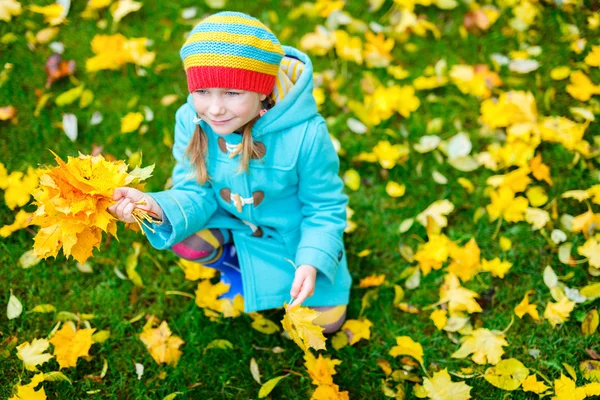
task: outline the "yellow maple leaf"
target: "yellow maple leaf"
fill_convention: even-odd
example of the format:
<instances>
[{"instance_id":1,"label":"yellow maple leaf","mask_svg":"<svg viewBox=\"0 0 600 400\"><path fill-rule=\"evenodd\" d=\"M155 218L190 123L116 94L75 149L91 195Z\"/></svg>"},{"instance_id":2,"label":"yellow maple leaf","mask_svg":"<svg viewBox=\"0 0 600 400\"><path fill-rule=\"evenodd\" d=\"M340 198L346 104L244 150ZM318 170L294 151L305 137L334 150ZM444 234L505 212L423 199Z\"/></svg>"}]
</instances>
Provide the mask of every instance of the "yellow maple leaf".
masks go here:
<instances>
[{"instance_id":1,"label":"yellow maple leaf","mask_svg":"<svg viewBox=\"0 0 600 400\"><path fill-rule=\"evenodd\" d=\"M481 121L492 128L507 127L513 124L526 122L537 123L537 111L535 99L531 92L515 91L509 91L501 94L498 100L488 99L483 101L480 108L481 116Z\"/></svg>"},{"instance_id":2,"label":"yellow maple leaf","mask_svg":"<svg viewBox=\"0 0 600 400\"><path fill-rule=\"evenodd\" d=\"M121 119L121 133L130 133L136 131L144 120L144 116L138 112L131 112Z\"/></svg>"},{"instance_id":3,"label":"yellow maple leaf","mask_svg":"<svg viewBox=\"0 0 600 400\"><path fill-rule=\"evenodd\" d=\"M600 268L600 241L596 238L589 238L584 244L577 249L578 254L582 255L588 258L588 261L590 265L596 268Z\"/></svg>"},{"instance_id":4,"label":"yellow maple leaf","mask_svg":"<svg viewBox=\"0 0 600 400\"><path fill-rule=\"evenodd\" d=\"M555 396L552 397L553 400L583 400L587 395L585 389L582 387L576 387L576 383L572 380L561 373L561 377L554 381L554 386Z\"/></svg>"},{"instance_id":5,"label":"yellow maple leaf","mask_svg":"<svg viewBox=\"0 0 600 400\"><path fill-rule=\"evenodd\" d=\"M5 190L4 200L7 206L13 211L16 207L22 207L26 205L31 198L31 196L38 186L38 181L37 170L29 167L26 175L25 173L18 171L14 171L9 175L7 175L1 187Z\"/></svg>"},{"instance_id":6,"label":"yellow maple leaf","mask_svg":"<svg viewBox=\"0 0 600 400\"><path fill-rule=\"evenodd\" d=\"M390 356L396 357L400 355L408 355L416 359L422 365L424 365L423 354L423 349L420 343L413 341L411 337L405 336L396 337L396 345L389 352Z\"/></svg>"},{"instance_id":7,"label":"yellow maple leaf","mask_svg":"<svg viewBox=\"0 0 600 400\"><path fill-rule=\"evenodd\" d=\"M317 350L326 348L325 343L326 339L322 332L325 329L312 322L321 314L309 308L296 305L288 309L287 304L284 303L285 314L281 322L284 329L301 349L305 352L311 347Z\"/></svg>"},{"instance_id":8,"label":"yellow maple leaf","mask_svg":"<svg viewBox=\"0 0 600 400\"><path fill-rule=\"evenodd\" d=\"M460 278L464 282L471 280L481 269L480 262L480 250L474 238L471 238L467 244L463 247L455 246L451 247L450 256L452 260L447 270Z\"/></svg>"},{"instance_id":9,"label":"yellow maple leaf","mask_svg":"<svg viewBox=\"0 0 600 400\"><path fill-rule=\"evenodd\" d=\"M46 6L39 6L33 5L28 8L33 12L38 13L44 15L46 22L53 26L63 23L68 12L68 10L60 4L56 3Z\"/></svg>"},{"instance_id":10,"label":"yellow maple leaf","mask_svg":"<svg viewBox=\"0 0 600 400\"><path fill-rule=\"evenodd\" d=\"M521 319L525 314L529 314L534 320L541 320L535 304L529 304L529 295L536 292L532 291L528 291L519 305L516 306L514 310L515 314Z\"/></svg>"},{"instance_id":11,"label":"yellow maple leaf","mask_svg":"<svg viewBox=\"0 0 600 400\"><path fill-rule=\"evenodd\" d=\"M574 308L576 303L570 300L565 296L559 302L555 303L550 302L548 303L544 312L544 316L550 323L553 327L560 324L566 322L569 318L571 312Z\"/></svg>"},{"instance_id":12,"label":"yellow maple leaf","mask_svg":"<svg viewBox=\"0 0 600 400\"><path fill-rule=\"evenodd\" d=\"M382 167L386 169L390 169L394 167L397 163L402 162L406 157L408 153L408 147L402 144L396 144L392 145L389 141L379 141L377 145L373 149L373 153L376 158L379 162Z\"/></svg>"},{"instance_id":13,"label":"yellow maple leaf","mask_svg":"<svg viewBox=\"0 0 600 400\"><path fill-rule=\"evenodd\" d=\"M334 32L335 38L335 47L337 55L342 59L354 62L361 66L363 62L363 48L362 41L360 37L354 36L350 36L346 31L342 30L337 30Z\"/></svg>"},{"instance_id":14,"label":"yellow maple leaf","mask_svg":"<svg viewBox=\"0 0 600 400\"><path fill-rule=\"evenodd\" d=\"M30 383L25 385L18 385L15 387L16 391L15 395L8 400L46 400L47 398L43 387L36 391L35 388L40 382L44 381L44 373L39 373L33 377Z\"/></svg>"},{"instance_id":15,"label":"yellow maple leaf","mask_svg":"<svg viewBox=\"0 0 600 400\"><path fill-rule=\"evenodd\" d=\"M380 286L385 280L385 274L378 275L374 274L361 279L360 282L359 287L362 288L373 287Z\"/></svg>"},{"instance_id":16,"label":"yellow maple leaf","mask_svg":"<svg viewBox=\"0 0 600 400\"><path fill-rule=\"evenodd\" d=\"M451 313L458 311L466 311L469 313L478 312L482 312L482 309L475 299L479 297L477 293L465 288L461 286L457 276L450 273L445 276L444 282L440 287L440 303L448 303L448 308Z\"/></svg>"},{"instance_id":17,"label":"yellow maple leaf","mask_svg":"<svg viewBox=\"0 0 600 400\"><path fill-rule=\"evenodd\" d=\"M526 194L530 204L534 207L539 207L547 203L549 198L544 189L540 186L534 186L527 189Z\"/></svg>"},{"instance_id":18,"label":"yellow maple leaf","mask_svg":"<svg viewBox=\"0 0 600 400\"><path fill-rule=\"evenodd\" d=\"M491 204L487 205L486 208L492 222L501 217L509 222L516 222L524 220L524 214L528 206L528 200L520 196L515 197L515 193L510 189L506 187L501 187L498 191L494 191L490 193L491 200Z\"/></svg>"},{"instance_id":19,"label":"yellow maple leaf","mask_svg":"<svg viewBox=\"0 0 600 400\"><path fill-rule=\"evenodd\" d=\"M529 375L529 376L523 380L522 385L523 391L528 392L528 391L533 392L537 394L540 394L551 388L547 386L541 381L537 381L536 375Z\"/></svg>"},{"instance_id":20,"label":"yellow maple leaf","mask_svg":"<svg viewBox=\"0 0 600 400\"><path fill-rule=\"evenodd\" d=\"M566 91L574 98L581 101L588 101L592 95L596 94L600 94L600 86L594 84L587 75L586 75L581 71L576 71L571 74L570 79L570 84L566 86Z\"/></svg>"},{"instance_id":21,"label":"yellow maple leaf","mask_svg":"<svg viewBox=\"0 0 600 400\"><path fill-rule=\"evenodd\" d=\"M144 327L142 333L139 334L140 339L145 345L153 359L157 362L157 364L165 363L172 366L176 366L182 353L179 349L180 346L185 343L180 337L173 335L166 321L164 321L156 328L152 328L155 318L151 317Z\"/></svg>"},{"instance_id":22,"label":"yellow maple leaf","mask_svg":"<svg viewBox=\"0 0 600 400\"><path fill-rule=\"evenodd\" d=\"M372 68L373 67L378 68L387 67L393 59L391 52L394 47L395 41L393 38L385 38L384 34L380 32L377 34L367 31L365 34L365 39L366 39L364 51L364 58L368 67Z\"/></svg>"},{"instance_id":23,"label":"yellow maple leaf","mask_svg":"<svg viewBox=\"0 0 600 400\"><path fill-rule=\"evenodd\" d=\"M428 242L420 246L419 249L414 256L414 260L418 262L420 268L424 275L428 275L432 269L439 270L450 255L450 250L454 244L448 237L442 234L440 235L430 235Z\"/></svg>"},{"instance_id":24,"label":"yellow maple leaf","mask_svg":"<svg viewBox=\"0 0 600 400\"><path fill-rule=\"evenodd\" d=\"M54 357L50 354L42 354L46 351L50 344L49 340L43 339L34 339L31 343L25 342L17 346L17 352L18 358L22 360L26 369L29 371L38 371L37 366L42 364Z\"/></svg>"},{"instance_id":25,"label":"yellow maple leaf","mask_svg":"<svg viewBox=\"0 0 600 400\"><path fill-rule=\"evenodd\" d=\"M600 67L600 46L592 46L592 51L585 57L584 62L589 65L592 66L596 67Z\"/></svg>"},{"instance_id":26,"label":"yellow maple leaf","mask_svg":"<svg viewBox=\"0 0 600 400\"><path fill-rule=\"evenodd\" d=\"M86 69L91 72L105 69L116 70L127 63L132 63L143 66L149 66L154 61L155 53L146 51L147 38L136 38L128 39L124 36L120 34L110 36L108 35L97 35L92 39L91 46L93 51L96 55L86 61Z\"/></svg>"},{"instance_id":27,"label":"yellow maple leaf","mask_svg":"<svg viewBox=\"0 0 600 400\"><path fill-rule=\"evenodd\" d=\"M423 382L423 388L430 399L435 400L466 400L471 398L470 391L472 388L463 382L453 382L446 368L441 371L434 373L432 378L425 378Z\"/></svg>"},{"instance_id":28,"label":"yellow maple leaf","mask_svg":"<svg viewBox=\"0 0 600 400\"><path fill-rule=\"evenodd\" d=\"M571 232L581 232L587 237L595 231L595 226L600 225L600 214L594 214L590 209L584 213L574 217L571 223Z\"/></svg>"},{"instance_id":29,"label":"yellow maple leaf","mask_svg":"<svg viewBox=\"0 0 600 400\"><path fill-rule=\"evenodd\" d=\"M340 392L338 385L322 385L317 387L310 400L349 400L349 395L348 391L344 391Z\"/></svg>"},{"instance_id":30,"label":"yellow maple leaf","mask_svg":"<svg viewBox=\"0 0 600 400\"><path fill-rule=\"evenodd\" d=\"M233 300L227 299L219 299L218 297L226 293L229 289L230 285L219 282L214 285L207 279L200 282L196 291L196 296L195 301L197 306L204 309L206 314L210 316L211 314L209 310L223 314L224 317L238 317L243 311L244 306L242 295L236 295Z\"/></svg>"},{"instance_id":31,"label":"yellow maple leaf","mask_svg":"<svg viewBox=\"0 0 600 400\"><path fill-rule=\"evenodd\" d=\"M438 330L442 330L446 325L448 321L447 311L442 309L437 309L431 313L430 318L434 323L434 324Z\"/></svg>"},{"instance_id":32,"label":"yellow maple leaf","mask_svg":"<svg viewBox=\"0 0 600 400\"><path fill-rule=\"evenodd\" d=\"M442 228L447 226L448 222L446 216L451 213L454 209L454 204L448 200L438 200L433 203L429 206L422 212L418 214L416 218L423 226L427 227L427 217L432 217L437 225Z\"/></svg>"},{"instance_id":33,"label":"yellow maple leaf","mask_svg":"<svg viewBox=\"0 0 600 400\"><path fill-rule=\"evenodd\" d=\"M309 374L312 379L312 383L319 386L322 385L330 385L334 384L332 375L336 374L335 367L341 364L341 360L332 359L329 357L324 357L320 353L317 359L310 351L306 351L304 356L305 362L305 366Z\"/></svg>"},{"instance_id":34,"label":"yellow maple leaf","mask_svg":"<svg viewBox=\"0 0 600 400\"><path fill-rule=\"evenodd\" d=\"M503 346L507 346L504 333L497 331L491 331L485 328L479 328L461 338L462 344L460 348L450 356L453 358L465 358L472 354L473 361L481 365L488 363L494 365L498 363L504 353Z\"/></svg>"},{"instance_id":35,"label":"yellow maple leaf","mask_svg":"<svg viewBox=\"0 0 600 400\"><path fill-rule=\"evenodd\" d=\"M515 390L520 387L522 382L529 374L529 370L518 360L514 358L501 360L493 367L488 368L485 372L484 377L491 384L501 389L510 391Z\"/></svg>"},{"instance_id":36,"label":"yellow maple leaf","mask_svg":"<svg viewBox=\"0 0 600 400\"><path fill-rule=\"evenodd\" d=\"M587 153L588 144L582 139L589 124L588 122L582 123L577 123L564 117L546 117L537 124L543 141L560 143L569 150L576 150L583 153Z\"/></svg>"},{"instance_id":37,"label":"yellow maple leaf","mask_svg":"<svg viewBox=\"0 0 600 400\"><path fill-rule=\"evenodd\" d=\"M386 186L386 193L391 197L398 198L396 197L401 197L405 194L406 190L406 186L403 184L397 184L399 183L393 181L389 181Z\"/></svg>"},{"instance_id":38,"label":"yellow maple leaf","mask_svg":"<svg viewBox=\"0 0 600 400\"><path fill-rule=\"evenodd\" d=\"M484 259L482 260L481 269L483 271L491 272L493 276L503 279L505 275L510 269L513 264L507 261L503 261L496 257L492 260L488 260Z\"/></svg>"},{"instance_id":39,"label":"yellow maple leaf","mask_svg":"<svg viewBox=\"0 0 600 400\"><path fill-rule=\"evenodd\" d=\"M55 347L53 353L59 365L59 369L67 367L75 367L77 363L78 358L84 356L88 356L89 349L94 342L92 338L92 335L96 329L82 329L76 330L70 323L65 323L62 328L53 335L49 342Z\"/></svg>"},{"instance_id":40,"label":"yellow maple leaf","mask_svg":"<svg viewBox=\"0 0 600 400\"><path fill-rule=\"evenodd\" d=\"M218 270L206 267L200 263L187 260L183 259L180 259L179 262L180 267L182 268L185 274L185 279L193 281L201 279L209 279L215 276Z\"/></svg>"},{"instance_id":41,"label":"yellow maple leaf","mask_svg":"<svg viewBox=\"0 0 600 400\"><path fill-rule=\"evenodd\" d=\"M14 0L5 0L0 6L0 20L7 22L10 22L13 16L17 16L21 14L22 10L22 6L18 1Z\"/></svg>"},{"instance_id":42,"label":"yellow maple leaf","mask_svg":"<svg viewBox=\"0 0 600 400\"><path fill-rule=\"evenodd\" d=\"M373 325L372 322L365 318L357 320L356 319L350 320L346 320L341 329L350 333L349 338L349 344L352 345L363 339L370 340L370 329Z\"/></svg>"},{"instance_id":43,"label":"yellow maple leaf","mask_svg":"<svg viewBox=\"0 0 600 400\"><path fill-rule=\"evenodd\" d=\"M0 228L0 237L7 237L16 231L24 228L30 225L32 214L27 212L23 210L19 210L16 215L13 223L9 225L5 225Z\"/></svg>"}]
</instances>

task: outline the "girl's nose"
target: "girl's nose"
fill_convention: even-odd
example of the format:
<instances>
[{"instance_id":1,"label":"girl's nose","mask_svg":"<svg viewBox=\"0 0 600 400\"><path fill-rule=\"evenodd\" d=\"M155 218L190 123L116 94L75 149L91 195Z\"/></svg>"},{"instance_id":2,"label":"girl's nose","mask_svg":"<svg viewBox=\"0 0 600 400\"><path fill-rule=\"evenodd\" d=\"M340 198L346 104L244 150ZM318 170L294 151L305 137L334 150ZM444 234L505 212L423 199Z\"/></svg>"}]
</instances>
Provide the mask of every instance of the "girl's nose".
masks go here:
<instances>
[{"instance_id":1,"label":"girl's nose","mask_svg":"<svg viewBox=\"0 0 600 400\"><path fill-rule=\"evenodd\" d=\"M222 101L219 100L221 99L213 98L209 110L212 115L220 115L224 113L225 112L225 108Z\"/></svg>"}]
</instances>

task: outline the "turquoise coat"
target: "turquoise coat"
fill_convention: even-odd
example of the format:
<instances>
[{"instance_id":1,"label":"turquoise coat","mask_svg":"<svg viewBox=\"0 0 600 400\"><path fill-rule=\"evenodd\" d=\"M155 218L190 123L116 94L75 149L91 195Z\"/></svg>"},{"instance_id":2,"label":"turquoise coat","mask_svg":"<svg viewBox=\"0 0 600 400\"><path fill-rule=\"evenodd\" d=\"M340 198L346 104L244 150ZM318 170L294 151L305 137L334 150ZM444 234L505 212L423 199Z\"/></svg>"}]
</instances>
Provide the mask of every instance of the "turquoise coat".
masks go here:
<instances>
[{"instance_id":1,"label":"turquoise coat","mask_svg":"<svg viewBox=\"0 0 600 400\"><path fill-rule=\"evenodd\" d=\"M346 225L347 196L342 193L343 183L338 174L339 161L324 120L318 113L313 94L312 65L308 56L294 48L284 46L285 53L305 62L304 70L289 93L255 123L252 133L254 141L264 144L267 154L261 159L250 161L249 173L239 171L240 154L230 159L229 152L233 146L241 142L241 134L232 134L221 136L213 132L208 124L195 118L196 114L191 97L177 112L173 153L176 163L173 172L173 188L150 194L163 209L166 222L156 228L156 233L145 230L150 243L158 249L166 249L198 231L207 228L230 229L237 250L242 274L246 312L282 307L284 302L289 302L291 285L294 278L294 267L287 259L294 261L295 265L307 264L316 267L318 271L314 295L303 303L308 306L327 306L348 304L351 283L343 241L343 232ZM208 139L207 169L211 180L202 186L196 182L194 171L184 154L196 127L196 122L200 124Z\"/></svg>"}]
</instances>

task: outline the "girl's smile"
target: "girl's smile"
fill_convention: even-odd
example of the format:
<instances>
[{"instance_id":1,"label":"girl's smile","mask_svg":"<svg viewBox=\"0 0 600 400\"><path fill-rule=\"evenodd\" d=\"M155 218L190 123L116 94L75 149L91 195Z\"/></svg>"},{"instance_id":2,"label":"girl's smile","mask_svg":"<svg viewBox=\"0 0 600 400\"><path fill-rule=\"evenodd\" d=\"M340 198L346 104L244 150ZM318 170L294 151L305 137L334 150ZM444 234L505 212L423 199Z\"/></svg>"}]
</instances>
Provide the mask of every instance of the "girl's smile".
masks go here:
<instances>
[{"instance_id":1,"label":"girl's smile","mask_svg":"<svg viewBox=\"0 0 600 400\"><path fill-rule=\"evenodd\" d=\"M261 107L261 103L266 97L266 95L255 92L222 88L205 88L193 91L193 100L195 109L198 114L212 129L216 133L220 135L227 135L237 130L246 124L258 115Z\"/></svg>"}]
</instances>

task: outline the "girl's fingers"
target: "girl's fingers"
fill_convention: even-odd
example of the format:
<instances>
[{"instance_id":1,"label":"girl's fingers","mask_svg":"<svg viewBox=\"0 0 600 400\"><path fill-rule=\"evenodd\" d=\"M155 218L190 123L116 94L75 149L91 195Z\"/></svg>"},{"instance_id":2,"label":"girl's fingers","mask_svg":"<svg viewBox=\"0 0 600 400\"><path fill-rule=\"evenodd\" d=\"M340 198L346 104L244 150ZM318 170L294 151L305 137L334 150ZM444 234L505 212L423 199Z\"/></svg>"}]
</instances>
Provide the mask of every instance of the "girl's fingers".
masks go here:
<instances>
[{"instance_id":1,"label":"girl's fingers","mask_svg":"<svg viewBox=\"0 0 600 400\"><path fill-rule=\"evenodd\" d=\"M294 280L292 285L291 292L290 290L291 297L296 298L298 295L302 286L304 281L304 277L303 276L299 276L297 275Z\"/></svg>"}]
</instances>

